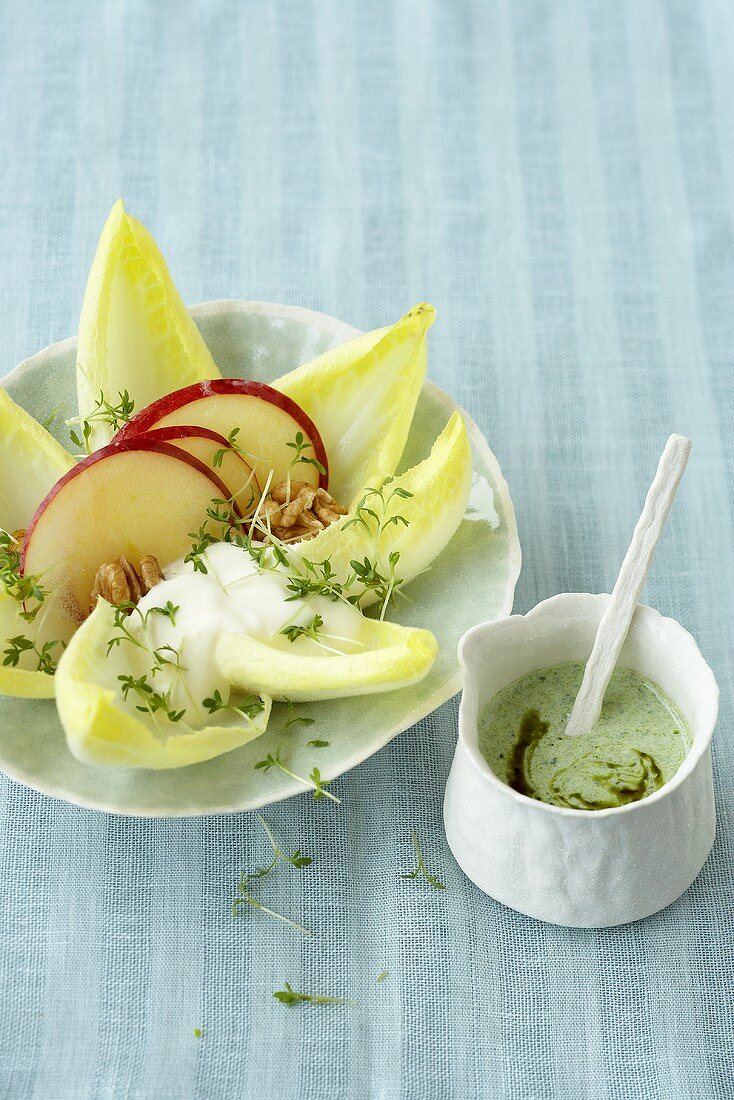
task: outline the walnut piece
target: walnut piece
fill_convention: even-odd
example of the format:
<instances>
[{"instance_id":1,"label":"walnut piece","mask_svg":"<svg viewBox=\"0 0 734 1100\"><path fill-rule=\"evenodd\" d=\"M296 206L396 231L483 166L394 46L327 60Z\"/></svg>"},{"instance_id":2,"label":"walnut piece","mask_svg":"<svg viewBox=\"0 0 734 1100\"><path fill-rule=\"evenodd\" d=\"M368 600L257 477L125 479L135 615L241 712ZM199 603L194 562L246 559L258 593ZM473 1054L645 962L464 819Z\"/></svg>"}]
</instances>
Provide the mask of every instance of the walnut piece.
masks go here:
<instances>
[{"instance_id":1,"label":"walnut piece","mask_svg":"<svg viewBox=\"0 0 734 1100\"><path fill-rule=\"evenodd\" d=\"M11 532L11 537L19 547L22 544L25 537L26 531L25 529L18 529Z\"/></svg>"},{"instance_id":2,"label":"walnut piece","mask_svg":"<svg viewBox=\"0 0 734 1100\"><path fill-rule=\"evenodd\" d=\"M304 522L303 517L311 508L315 495L315 489L304 482L292 481L290 487L290 497L288 493L288 487L287 482L283 482L276 486L271 493L272 500L280 507L276 510L269 510L272 522L280 528L288 528Z\"/></svg>"},{"instance_id":3,"label":"walnut piece","mask_svg":"<svg viewBox=\"0 0 734 1100\"><path fill-rule=\"evenodd\" d=\"M305 540L315 537L324 526L319 520L304 513L299 522L289 527L273 526L271 529L274 536L281 542L291 542Z\"/></svg>"},{"instance_id":4,"label":"walnut piece","mask_svg":"<svg viewBox=\"0 0 734 1100\"><path fill-rule=\"evenodd\" d=\"M114 605L137 604L143 595L150 591L154 585L164 578L157 559L152 555L146 555L140 560L139 573L134 567L122 554L116 561L102 564L97 571L90 597L90 613L93 611L99 597Z\"/></svg>"},{"instance_id":5,"label":"walnut piece","mask_svg":"<svg viewBox=\"0 0 734 1100\"><path fill-rule=\"evenodd\" d=\"M313 538L322 530L346 514L349 510L340 504L325 490L300 481L283 481L274 487L264 501L259 511L261 520L270 527L274 537L283 542L291 542ZM254 530L252 536L265 540L265 532Z\"/></svg>"},{"instance_id":6,"label":"walnut piece","mask_svg":"<svg viewBox=\"0 0 734 1100\"><path fill-rule=\"evenodd\" d=\"M128 560L124 556L120 556L115 564L121 569L127 586L128 594L123 602L130 602L137 604L143 594L142 584L139 576L136 570Z\"/></svg>"},{"instance_id":7,"label":"walnut piece","mask_svg":"<svg viewBox=\"0 0 734 1100\"><path fill-rule=\"evenodd\" d=\"M339 518L348 514L348 509L339 503L325 490L320 488L316 492L312 508L314 513L324 526L328 526L339 519Z\"/></svg>"},{"instance_id":8,"label":"walnut piece","mask_svg":"<svg viewBox=\"0 0 734 1100\"><path fill-rule=\"evenodd\" d=\"M165 579L156 556L150 555L146 555L140 559L139 573L144 592L147 593L158 583Z\"/></svg>"}]
</instances>

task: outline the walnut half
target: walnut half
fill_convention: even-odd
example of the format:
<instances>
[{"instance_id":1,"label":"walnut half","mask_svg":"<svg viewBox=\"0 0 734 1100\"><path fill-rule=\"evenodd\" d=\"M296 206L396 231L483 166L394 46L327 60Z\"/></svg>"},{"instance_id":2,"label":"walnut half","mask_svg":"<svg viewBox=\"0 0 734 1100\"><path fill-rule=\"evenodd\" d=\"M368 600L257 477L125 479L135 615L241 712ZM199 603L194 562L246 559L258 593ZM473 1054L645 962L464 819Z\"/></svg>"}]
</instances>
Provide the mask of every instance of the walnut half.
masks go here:
<instances>
[{"instance_id":1,"label":"walnut half","mask_svg":"<svg viewBox=\"0 0 734 1100\"><path fill-rule=\"evenodd\" d=\"M99 597L114 605L129 603L135 604L160 581L164 579L157 559L152 555L147 555L140 559L139 572L122 554L116 561L102 564L96 573L90 597L89 613L93 611Z\"/></svg>"},{"instance_id":2,"label":"walnut half","mask_svg":"<svg viewBox=\"0 0 734 1100\"><path fill-rule=\"evenodd\" d=\"M277 540L291 542L313 538L320 531L346 514L348 510L340 504L323 488L315 489L306 483L298 481L283 481L274 487L263 503L259 514ZM256 537L267 538L261 530Z\"/></svg>"}]
</instances>

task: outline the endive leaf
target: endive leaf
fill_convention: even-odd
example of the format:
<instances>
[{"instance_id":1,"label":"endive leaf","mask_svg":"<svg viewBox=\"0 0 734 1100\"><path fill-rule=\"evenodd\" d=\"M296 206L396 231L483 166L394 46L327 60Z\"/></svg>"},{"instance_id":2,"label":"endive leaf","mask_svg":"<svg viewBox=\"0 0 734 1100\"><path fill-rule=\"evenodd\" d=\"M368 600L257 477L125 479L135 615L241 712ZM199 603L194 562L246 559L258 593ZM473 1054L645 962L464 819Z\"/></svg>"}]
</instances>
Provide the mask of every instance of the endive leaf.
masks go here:
<instances>
[{"instance_id":1,"label":"endive leaf","mask_svg":"<svg viewBox=\"0 0 734 1100\"><path fill-rule=\"evenodd\" d=\"M126 669L117 650L107 655L107 643L114 632L114 609L101 599L95 610L72 638L60 662L55 678L57 707L70 750L82 762L110 766L155 769L171 769L202 762L237 748L260 736L266 729L270 711L270 699L263 699L264 710L252 719L243 719L232 725L213 725L191 731L182 724L163 723L157 726L153 720L124 705L118 689L117 675Z\"/></svg>"},{"instance_id":2,"label":"endive leaf","mask_svg":"<svg viewBox=\"0 0 734 1100\"><path fill-rule=\"evenodd\" d=\"M169 392L202 380L219 377L219 372L195 324L185 308L162 255L151 235L139 221L127 214L120 199L114 205L101 234L87 284L80 321L77 360L77 385L80 417L87 417L95 411L101 393L114 405L122 392L127 391L137 410ZM90 439L94 447L102 446L112 438L114 426L96 421Z\"/></svg>"},{"instance_id":3,"label":"endive leaf","mask_svg":"<svg viewBox=\"0 0 734 1100\"><path fill-rule=\"evenodd\" d=\"M301 652L285 652L281 646L273 646L244 634L225 634L220 637L216 650L216 660L223 675L240 690L267 694L277 699L307 701L383 692L408 686L422 679L434 663L438 650L437 641L429 631L365 619L365 648L359 652L336 656L308 655Z\"/></svg>"},{"instance_id":4,"label":"endive leaf","mask_svg":"<svg viewBox=\"0 0 734 1100\"><path fill-rule=\"evenodd\" d=\"M426 370L426 334L435 319L435 310L429 304L419 304L392 326L371 332L346 343L281 377L272 386L296 401L318 426L325 445L330 467L329 491L340 503L349 504L364 485L394 473L403 451Z\"/></svg>"},{"instance_id":5,"label":"endive leaf","mask_svg":"<svg viewBox=\"0 0 734 1100\"><path fill-rule=\"evenodd\" d=\"M0 528L9 532L27 527L38 505L58 479L75 464L74 458L29 414L12 400L5 390L0 386Z\"/></svg>"},{"instance_id":6,"label":"endive leaf","mask_svg":"<svg viewBox=\"0 0 734 1100\"><path fill-rule=\"evenodd\" d=\"M471 483L471 452L466 427L460 413L454 412L450 418L426 459L401 475L365 488L347 517L326 528L313 539L298 545L297 553L316 564L328 560L337 580L343 583L352 571L351 561L367 558L375 562L384 574L389 573L389 554L399 554L394 571L396 581L406 582L426 569L448 543L459 525L466 510ZM377 522L369 512L374 512L382 518L383 502L386 506L385 520L395 516L403 517L400 522L387 522L379 538L375 538ZM367 591L359 603L363 608L377 601L376 593ZM364 500L363 522L353 522L357 516L356 507Z\"/></svg>"}]
</instances>

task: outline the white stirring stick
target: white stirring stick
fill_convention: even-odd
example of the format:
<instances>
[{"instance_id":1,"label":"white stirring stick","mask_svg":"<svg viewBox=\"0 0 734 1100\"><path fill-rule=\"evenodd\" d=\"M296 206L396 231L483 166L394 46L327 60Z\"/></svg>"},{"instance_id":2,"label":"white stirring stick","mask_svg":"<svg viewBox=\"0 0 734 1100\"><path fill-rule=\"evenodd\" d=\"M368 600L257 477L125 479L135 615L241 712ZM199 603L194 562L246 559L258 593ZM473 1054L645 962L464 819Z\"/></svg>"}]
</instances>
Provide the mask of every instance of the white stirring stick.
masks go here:
<instances>
[{"instance_id":1,"label":"white stirring stick","mask_svg":"<svg viewBox=\"0 0 734 1100\"><path fill-rule=\"evenodd\" d=\"M589 732L598 721L605 693L630 627L632 617L651 565L655 550L684 472L692 444L689 438L671 434L667 442L623 562L608 605L599 625L591 654L586 665L583 680L565 731L567 736L576 736Z\"/></svg>"}]
</instances>

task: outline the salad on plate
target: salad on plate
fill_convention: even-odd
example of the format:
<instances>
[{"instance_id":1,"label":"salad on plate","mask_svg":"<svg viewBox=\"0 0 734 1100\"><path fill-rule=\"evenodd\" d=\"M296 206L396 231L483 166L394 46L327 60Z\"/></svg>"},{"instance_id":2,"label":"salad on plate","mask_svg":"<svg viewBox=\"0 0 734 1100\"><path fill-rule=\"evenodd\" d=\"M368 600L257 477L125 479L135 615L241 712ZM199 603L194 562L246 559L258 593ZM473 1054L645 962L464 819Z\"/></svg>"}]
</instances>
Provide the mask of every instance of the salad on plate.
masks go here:
<instances>
[{"instance_id":1,"label":"salad on plate","mask_svg":"<svg viewBox=\"0 0 734 1100\"><path fill-rule=\"evenodd\" d=\"M425 376L427 333L435 317L431 306L419 304L393 325L358 337L275 379L271 384L221 376L148 231L117 202L104 226L84 297L77 350L78 415L68 420L69 450L0 389L0 693L19 697L54 698L70 751L82 762L113 767L168 769L199 763L244 745L265 732L274 706L390 691L419 682L437 659L437 641L428 629L391 622L391 609L448 544L465 514L471 483L471 451L462 414L453 412L426 459L396 475Z\"/></svg>"}]
</instances>

